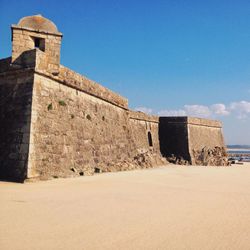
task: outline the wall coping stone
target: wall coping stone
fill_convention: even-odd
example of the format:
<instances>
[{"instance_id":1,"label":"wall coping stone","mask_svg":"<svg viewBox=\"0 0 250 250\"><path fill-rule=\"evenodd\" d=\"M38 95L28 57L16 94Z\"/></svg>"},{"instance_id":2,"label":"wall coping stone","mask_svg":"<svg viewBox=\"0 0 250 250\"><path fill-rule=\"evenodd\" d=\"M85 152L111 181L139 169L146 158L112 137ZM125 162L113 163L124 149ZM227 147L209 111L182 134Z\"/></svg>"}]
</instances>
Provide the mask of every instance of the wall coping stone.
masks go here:
<instances>
[{"instance_id":1,"label":"wall coping stone","mask_svg":"<svg viewBox=\"0 0 250 250\"><path fill-rule=\"evenodd\" d=\"M150 115L147 114L140 111L134 111L130 110L129 113L129 118L131 119L145 121L157 123L159 123L159 118L158 116Z\"/></svg>"},{"instance_id":2,"label":"wall coping stone","mask_svg":"<svg viewBox=\"0 0 250 250\"><path fill-rule=\"evenodd\" d=\"M190 125L204 126L209 127L222 128L222 124L221 122L217 120L213 120L202 118L192 117L186 116L183 116L179 117L160 117L160 120L166 123L173 123L178 124L176 123Z\"/></svg>"},{"instance_id":3,"label":"wall coping stone","mask_svg":"<svg viewBox=\"0 0 250 250\"><path fill-rule=\"evenodd\" d=\"M43 30L38 30L30 28L17 25L13 25L15 24L11 25L11 29L13 30L14 29L24 30L37 33L42 34L40 33L47 35L52 35L56 36L63 37L63 34L60 32L51 32Z\"/></svg>"}]
</instances>

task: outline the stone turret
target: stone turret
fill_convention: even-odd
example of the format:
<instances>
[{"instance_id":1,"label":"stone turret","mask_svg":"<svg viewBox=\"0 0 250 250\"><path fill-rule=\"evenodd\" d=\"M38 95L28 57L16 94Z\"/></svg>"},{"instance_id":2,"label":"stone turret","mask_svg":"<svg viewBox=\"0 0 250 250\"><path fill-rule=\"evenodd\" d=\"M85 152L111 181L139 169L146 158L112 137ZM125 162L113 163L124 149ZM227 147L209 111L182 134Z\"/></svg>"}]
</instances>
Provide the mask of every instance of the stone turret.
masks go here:
<instances>
[{"instance_id":1,"label":"stone turret","mask_svg":"<svg viewBox=\"0 0 250 250\"><path fill-rule=\"evenodd\" d=\"M59 67L60 63L60 51L62 35L58 30L55 24L51 21L39 15L31 16L24 17L19 21L17 25L12 25L12 59L11 61L13 65L17 65L26 66L27 61L26 58L32 60L30 55L25 57L25 54L29 53L28 51L34 50L39 51L38 54L43 54L42 57L43 62L42 63L44 69L53 74L58 74Z\"/></svg>"}]
</instances>

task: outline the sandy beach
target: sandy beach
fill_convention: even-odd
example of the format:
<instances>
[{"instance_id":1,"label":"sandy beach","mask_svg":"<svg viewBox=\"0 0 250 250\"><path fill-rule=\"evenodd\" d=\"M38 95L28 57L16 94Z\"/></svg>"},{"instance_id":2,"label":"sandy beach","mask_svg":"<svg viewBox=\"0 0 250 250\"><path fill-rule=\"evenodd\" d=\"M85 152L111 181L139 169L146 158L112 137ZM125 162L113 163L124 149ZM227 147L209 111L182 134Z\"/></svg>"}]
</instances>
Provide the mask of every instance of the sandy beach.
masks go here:
<instances>
[{"instance_id":1,"label":"sandy beach","mask_svg":"<svg viewBox=\"0 0 250 250\"><path fill-rule=\"evenodd\" d=\"M250 249L250 164L227 167L193 167L167 166L153 169L103 174L87 177L83 177L22 184L0 182L0 195L1 199L0 214L0 246L2 250L11 249L168 249Z\"/></svg>"}]
</instances>

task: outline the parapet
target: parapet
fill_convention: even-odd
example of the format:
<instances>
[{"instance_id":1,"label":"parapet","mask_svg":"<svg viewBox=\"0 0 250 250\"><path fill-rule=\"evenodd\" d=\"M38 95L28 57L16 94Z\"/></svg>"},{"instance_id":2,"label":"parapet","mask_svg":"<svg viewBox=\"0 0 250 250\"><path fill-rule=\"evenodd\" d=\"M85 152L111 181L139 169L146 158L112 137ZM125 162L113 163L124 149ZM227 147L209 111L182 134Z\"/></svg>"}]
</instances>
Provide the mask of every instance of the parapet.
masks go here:
<instances>
[{"instance_id":1,"label":"parapet","mask_svg":"<svg viewBox=\"0 0 250 250\"><path fill-rule=\"evenodd\" d=\"M64 84L94 96L113 104L119 107L126 109L128 109L128 100L125 98L119 95L97 83L89 79L84 76L77 73L61 65L60 64L59 72L58 76L53 76L53 79L58 80Z\"/></svg>"},{"instance_id":2,"label":"parapet","mask_svg":"<svg viewBox=\"0 0 250 250\"><path fill-rule=\"evenodd\" d=\"M151 122L159 123L159 118L158 116L150 115L144 113L140 111L134 111L130 110L129 113L129 117L130 119L139 120Z\"/></svg>"},{"instance_id":3,"label":"parapet","mask_svg":"<svg viewBox=\"0 0 250 250\"><path fill-rule=\"evenodd\" d=\"M182 116L180 117L160 117L161 121L164 123L179 123L201 126L214 127L218 128L222 128L222 125L220 121L207 119L194 117Z\"/></svg>"}]
</instances>

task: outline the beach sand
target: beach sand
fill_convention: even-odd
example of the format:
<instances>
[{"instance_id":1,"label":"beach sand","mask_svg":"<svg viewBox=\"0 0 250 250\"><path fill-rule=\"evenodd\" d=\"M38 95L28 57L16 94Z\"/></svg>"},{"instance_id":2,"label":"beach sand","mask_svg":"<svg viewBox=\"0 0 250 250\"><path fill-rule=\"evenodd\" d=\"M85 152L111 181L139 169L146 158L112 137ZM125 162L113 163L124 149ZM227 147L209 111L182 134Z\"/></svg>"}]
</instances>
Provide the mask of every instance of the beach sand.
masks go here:
<instances>
[{"instance_id":1,"label":"beach sand","mask_svg":"<svg viewBox=\"0 0 250 250\"><path fill-rule=\"evenodd\" d=\"M93 176L22 184L0 182L0 249L95 249L228 249L250 249L250 164L227 167L189 167L169 165L161 168L124 172L101 174Z\"/></svg>"}]
</instances>

